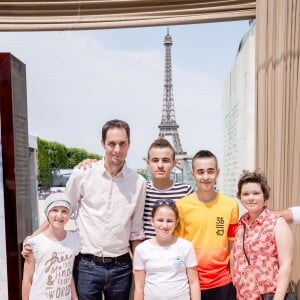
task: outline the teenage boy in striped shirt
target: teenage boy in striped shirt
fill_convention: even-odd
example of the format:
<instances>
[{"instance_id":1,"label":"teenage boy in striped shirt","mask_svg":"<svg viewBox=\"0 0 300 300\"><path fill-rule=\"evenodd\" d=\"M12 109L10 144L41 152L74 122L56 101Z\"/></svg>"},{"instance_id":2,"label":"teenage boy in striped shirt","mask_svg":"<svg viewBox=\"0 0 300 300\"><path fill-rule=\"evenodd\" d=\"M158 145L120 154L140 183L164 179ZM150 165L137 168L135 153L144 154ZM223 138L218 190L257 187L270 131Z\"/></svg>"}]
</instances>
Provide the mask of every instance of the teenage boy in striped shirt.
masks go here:
<instances>
[{"instance_id":1,"label":"teenage boy in striped shirt","mask_svg":"<svg viewBox=\"0 0 300 300\"><path fill-rule=\"evenodd\" d=\"M172 170L176 166L177 162L175 158L175 151L169 141L160 137L154 141L150 146L148 151L147 164L152 177L152 181L147 181L145 206L144 213L144 228L146 240L156 235L155 232L150 222L152 208L155 201L161 199L171 199L176 201L194 192L193 187L187 184L179 182L174 182L171 177Z\"/></svg>"}]
</instances>

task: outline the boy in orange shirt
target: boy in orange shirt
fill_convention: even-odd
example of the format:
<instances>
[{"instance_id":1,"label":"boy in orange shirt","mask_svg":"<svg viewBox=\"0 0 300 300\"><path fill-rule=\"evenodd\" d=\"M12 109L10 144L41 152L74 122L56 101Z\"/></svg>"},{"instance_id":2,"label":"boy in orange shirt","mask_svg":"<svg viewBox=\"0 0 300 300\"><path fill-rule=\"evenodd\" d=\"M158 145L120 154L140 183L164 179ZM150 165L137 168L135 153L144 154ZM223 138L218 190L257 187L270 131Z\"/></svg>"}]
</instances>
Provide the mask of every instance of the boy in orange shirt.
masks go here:
<instances>
[{"instance_id":1,"label":"boy in orange shirt","mask_svg":"<svg viewBox=\"0 0 300 300\"><path fill-rule=\"evenodd\" d=\"M194 155L192 162L192 174L197 186L197 190L192 194L175 202L179 213L180 226L176 234L192 242L197 256L198 264L198 271L201 290L201 300L235 300L236 293L232 283L229 268L229 255L234 240L236 227L238 220L238 206L236 201L215 191L215 184L220 171L218 167L217 160L214 154L206 150L201 150Z\"/></svg>"}]
</instances>

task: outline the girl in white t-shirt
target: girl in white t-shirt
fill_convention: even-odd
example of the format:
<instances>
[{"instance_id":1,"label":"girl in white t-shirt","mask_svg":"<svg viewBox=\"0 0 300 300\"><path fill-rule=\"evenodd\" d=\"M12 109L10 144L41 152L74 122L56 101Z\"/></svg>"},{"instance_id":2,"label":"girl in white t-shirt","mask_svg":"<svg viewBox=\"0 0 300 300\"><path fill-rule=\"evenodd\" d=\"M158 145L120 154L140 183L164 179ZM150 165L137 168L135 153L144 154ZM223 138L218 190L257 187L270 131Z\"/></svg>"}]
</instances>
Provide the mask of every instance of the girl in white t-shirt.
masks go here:
<instances>
[{"instance_id":1,"label":"girl in white t-shirt","mask_svg":"<svg viewBox=\"0 0 300 300\"><path fill-rule=\"evenodd\" d=\"M30 244L33 250L33 254L26 258L24 264L24 270L22 286L22 300L44 300L49 299L72 300L78 300L72 273L75 255L79 254L80 248L80 240L78 232L69 232L63 228L68 221L70 216L70 211L71 205L64 193L56 193L50 195L45 201L44 211L48 219L49 225L43 232L29 239L26 243Z\"/></svg>"},{"instance_id":2,"label":"girl in white t-shirt","mask_svg":"<svg viewBox=\"0 0 300 300\"><path fill-rule=\"evenodd\" d=\"M192 244L186 240L172 235L178 223L178 213L175 204L173 200L168 199L166 200L157 200L153 206L151 223L155 230L156 236L151 239L145 241L136 247L133 260L133 264L135 285L134 300L191 300L197 300L201 299L197 268L197 262L195 253Z\"/></svg>"}]
</instances>

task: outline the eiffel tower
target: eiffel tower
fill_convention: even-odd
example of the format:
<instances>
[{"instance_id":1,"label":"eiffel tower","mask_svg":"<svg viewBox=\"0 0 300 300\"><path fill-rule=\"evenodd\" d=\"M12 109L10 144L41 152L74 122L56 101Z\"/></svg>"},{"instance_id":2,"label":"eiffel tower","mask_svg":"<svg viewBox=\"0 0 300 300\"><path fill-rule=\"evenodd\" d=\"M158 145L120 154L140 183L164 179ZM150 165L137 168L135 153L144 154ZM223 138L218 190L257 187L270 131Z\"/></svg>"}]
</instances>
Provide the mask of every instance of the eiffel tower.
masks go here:
<instances>
[{"instance_id":1,"label":"eiffel tower","mask_svg":"<svg viewBox=\"0 0 300 300\"><path fill-rule=\"evenodd\" d=\"M164 39L165 51L165 65L164 86L164 90L163 105L161 122L159 126L158 125L159 131L159 138L165 138L165 136L172 136L173 144L176 155L186 155L187 153L183 151L183 150L178 132L179 125L176 123L174 103L173 93L172 72L171 56L172 38L169 34L169 29L167 29L167 34Z\"/></svg>"}]
</instances>

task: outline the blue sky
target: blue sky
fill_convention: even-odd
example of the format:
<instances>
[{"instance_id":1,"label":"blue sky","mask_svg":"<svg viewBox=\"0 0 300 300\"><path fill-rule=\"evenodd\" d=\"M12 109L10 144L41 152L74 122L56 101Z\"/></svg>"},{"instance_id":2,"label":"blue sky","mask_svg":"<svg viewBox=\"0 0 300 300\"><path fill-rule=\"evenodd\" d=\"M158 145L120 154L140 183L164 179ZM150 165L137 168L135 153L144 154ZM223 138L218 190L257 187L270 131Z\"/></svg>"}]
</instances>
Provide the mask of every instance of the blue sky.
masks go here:
<instances>
[{"instance_id":1,"label":"blue sky","mask_svg":"<svg viewBox=\"0 0 300 300\"><path fill-rule=\"evenodd\" d=\"M0 52L10 52L26 64L27 76L27 93L29 132L42 138L63 143L67 146L84 148L89 151L103 154L100 142L100 131L103 124L109 119L118 118L126 120L131 126L132 134L130 150L128 156L128 164L135 168L142 168L146 165L142 159L146 155L149 144L158 136L158 126L161 116L163 94L164 60L165 51L163 41L168 27L147 27L142 28L82 31L7 33L0 32ZM191 25L169 26L169 32L173 39L172 56L174 96L176 118L179 125L179 133L184 150L191 155L201 149L208 149L220 156L222 143L221 105L222 85L232 66L236 55L240 40L249 28L248 21L231 22Z\"/></svg>"}]
</instances>

